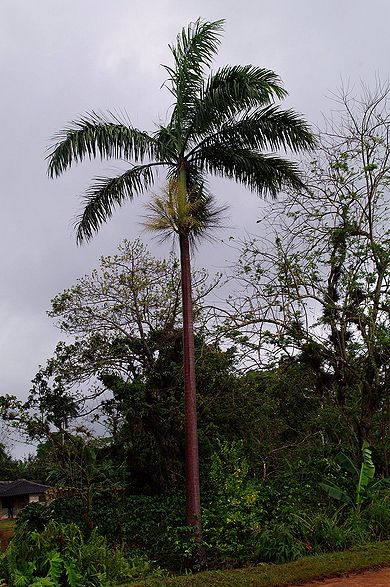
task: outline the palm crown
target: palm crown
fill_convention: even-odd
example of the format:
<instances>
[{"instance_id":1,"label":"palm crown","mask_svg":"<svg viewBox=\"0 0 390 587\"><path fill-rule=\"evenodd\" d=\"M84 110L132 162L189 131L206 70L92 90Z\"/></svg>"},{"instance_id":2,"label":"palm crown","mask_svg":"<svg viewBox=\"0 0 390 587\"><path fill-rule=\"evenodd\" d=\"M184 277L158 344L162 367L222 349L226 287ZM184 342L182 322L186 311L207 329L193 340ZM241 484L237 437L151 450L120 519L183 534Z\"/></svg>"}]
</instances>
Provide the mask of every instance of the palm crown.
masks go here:
<instances>
[{"instance_id":1,"label":"palm crown","mask_svg":"<svg viewBox=\"0 0 390 587\"><path fill-rule=\"evenodd\" d=\"M150 134L123 123L114 115L103 116L92 112L75 121L56 136L56 143L49 154L49 176L59 176L75 162L94 157L123 159L131 162L127 170L117 177L97 177L85 194L85 207L77 223L77 241L88 240L111 215L116 207L153 186L159 166L165 168L172 200L172 186L176 185L178 204L198 202L191 209L194 221L185 223L177 229L200 234L205 219L218 215L210 196L206 189L206 179L209 174L234 179L258 194L275 196L284 186L302 187L297 165L283 158L263 151L289 150L293 152L312 147L314 140L308 126L294 111L281 109L273 101L286 97L286 93L278 77L272 71L254 66L227 66L211 73L210 66L219 44L223 21L204 22L199 19L178 34L176 46L170 46L174 62L172 67L164 66L169 76L165 84L174 98L171 118L165 126L159 126ZM196 222L196 214L203 216L203 221ZM178 225L173 223L173 231Z\"/></svg>"}]
</instances>

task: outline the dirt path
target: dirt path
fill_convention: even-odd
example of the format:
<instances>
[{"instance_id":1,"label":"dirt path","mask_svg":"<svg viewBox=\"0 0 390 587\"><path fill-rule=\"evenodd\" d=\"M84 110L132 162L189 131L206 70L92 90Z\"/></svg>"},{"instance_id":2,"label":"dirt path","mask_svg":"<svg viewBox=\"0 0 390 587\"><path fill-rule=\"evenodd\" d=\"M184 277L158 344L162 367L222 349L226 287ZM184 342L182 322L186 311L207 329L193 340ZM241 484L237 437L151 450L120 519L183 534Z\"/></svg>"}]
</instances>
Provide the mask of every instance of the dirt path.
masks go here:
<instances>
[{"instance_id":1,"label":"dirt path","mask_svg":"<svg viewBox=\"0 0 390 587\"><path fill-rule=\"evenodd\" d=\"M14 532L13 529L8 529L6 530L0 530L0 552L6 550L7 547L11 538L12 538Z\"/></svg>"},{"instance_id":2,"label":"dirt path","mask_svg":"<svg viewBox=\"0 0 390 587\"><path fill-rule=\"evenodd\" d=\"M386 568L378 571L367 571L363 573L352 575L352 574L346 577L341 577L306 583L300 587L390 587L390 568Z\"/></svg>"}]
</instances>

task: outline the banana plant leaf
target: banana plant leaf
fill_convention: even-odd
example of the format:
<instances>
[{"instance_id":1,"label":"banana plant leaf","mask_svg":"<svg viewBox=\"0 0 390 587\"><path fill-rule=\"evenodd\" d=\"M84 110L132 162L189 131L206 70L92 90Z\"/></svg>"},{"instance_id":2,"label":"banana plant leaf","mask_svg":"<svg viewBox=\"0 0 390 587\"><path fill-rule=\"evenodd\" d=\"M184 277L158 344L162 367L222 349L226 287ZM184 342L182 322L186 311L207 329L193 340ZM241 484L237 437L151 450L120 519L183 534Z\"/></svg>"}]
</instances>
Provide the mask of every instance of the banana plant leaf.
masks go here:
<instances>
[{"instance_id":1,"label":"banana plant leaf","mask_svg":"<svg viewBox=\"0 0 390 587\"><path fill-rule=\"evenodd\" d=\"M330 497L338 500L345 504L353 504L353 501L349 495L339 487L321 482L322 483L319 483L320 486Z\"/></svg>"},{"instance_id":2,"label":"banana plant leaf","mask_svg":"<svg viewBox=\"0 0 390 587\"><path fill-rule=\"evenodd\" d=\"M341 467L343 469L351 474L357 478L359 477L359 470L348 456L341 452L337 455L335 460Z\"/></svg>"},{"instance_id":3,"label":"banana plant leaf","mask_svg":"<svg viewBox=\"0 0 390 587\"><path fill-rule=\"evenodd\" d=\"M362 447L362 455L363 459L362 463L358 482L356 490L356 504L359 505L364 498L364 494L366 489L368 485L375 475L375 468L374 464L372 460L372 452L367 441L365 440Z\"/></svg>"},{"instance_id":4,"label":"banana plant leaf","mask_svg":"<svg viewBox=\"0 0 390 587\"><path fill-rule=\"evenodd\" d=\"M377 490L388 488L390 487L390 477L385 477L387 478L380 479L374 483L369 485L369 488L370 492Z\"/></svg>"}]
</instances>

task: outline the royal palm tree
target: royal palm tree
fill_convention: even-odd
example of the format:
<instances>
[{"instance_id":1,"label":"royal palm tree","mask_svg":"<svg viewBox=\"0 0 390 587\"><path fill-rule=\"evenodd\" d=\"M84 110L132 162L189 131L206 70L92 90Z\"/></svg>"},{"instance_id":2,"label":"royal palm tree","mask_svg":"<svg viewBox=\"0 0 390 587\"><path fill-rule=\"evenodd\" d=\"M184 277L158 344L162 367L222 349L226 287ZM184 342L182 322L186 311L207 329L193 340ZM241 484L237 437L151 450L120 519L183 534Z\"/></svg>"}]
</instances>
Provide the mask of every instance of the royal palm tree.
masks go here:
<instances>
[{"instance_id":1,"label":"royal palm tree","mask_svg":"<svg viewBox=\"0 0 390 587\"><path fill-rule=\"evenodd\" d=\"M55 143L48 156L50 177L59 176L75 162L96 157L127 160L129 164L121 175L114 177L98 177L86 192L84 209L77 222L77 242L88 240L110 218L116 208L153 187L159 167L166 170L166 197L153 199L150 206L155 215L148 223L151 228L170 230L178 234L181 261L182 281L184 394L185 400L187 521L194 526L198 537L201 530L193 326L191 284L190 245L216 222L219 212L206 188L206 180L209 175L227 177L240 183L262 196L275 196L284 187L303 187L296 163L274 154L281 149L295 153L313 147L314 139L307 124L294 111L282 109L274 102L287 94L276 74L269 70L253 66L226 66L211 73L211 62L218 49L223 21L207 22L198 19L179 34L175 45L170 47L173 57L173 67L164 66L168 76L165 85L172 95L173 103L170 118L165 125L158 125L152 133L139 130L111 114L104 116L91 112L73 122L55 137Z\"/></svg>"}]
</instances>

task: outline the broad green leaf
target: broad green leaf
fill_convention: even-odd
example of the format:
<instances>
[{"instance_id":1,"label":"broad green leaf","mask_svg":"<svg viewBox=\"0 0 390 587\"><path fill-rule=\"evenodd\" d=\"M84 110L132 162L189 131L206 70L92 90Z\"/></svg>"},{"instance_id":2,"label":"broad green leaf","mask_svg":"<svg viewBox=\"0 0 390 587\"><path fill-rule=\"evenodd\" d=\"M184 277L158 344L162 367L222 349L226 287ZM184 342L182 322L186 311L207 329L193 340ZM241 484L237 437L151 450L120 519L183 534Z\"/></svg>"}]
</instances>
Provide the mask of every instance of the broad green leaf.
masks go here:
<instances>
[{"instance_id":1,"label":"broad green leaf","mask_svg":"<svg viewBox=\"0 0 390 587\"><path fill-rule=\"evenodd\" d=\"M375 472L375 467L372 460L372 453L368 443L365 439L362 448L362 455L363 459L360 472L359 479L357 486L356 495L356 504L359 505L362 501L364 492L366 488L370 481L374 478Z\"/></svg>"},{"instance_id":2,"label":"broad green leaf","mask_svg":"<svg viewBox=\"0 0 390 587\"><path fill-rule=\"evenodd\" d=\"M351 504L352 500L350 496L344 491L338 487L324 483L319 483L320 487L331 497L340 501L346 504Z\"/></svg>"},{"instance_id":3,"label":"broad green leaf","mask_svg":"<svg viewBox=\"0 0 390 587\"><path fill-rule=\"evenodd\" d=\"M343 453L339 453L336 457L336 460L339 465L348 472L357 477L359 476L359 471L358 469L349 457Z\"/></svg>"}]
</instances>

